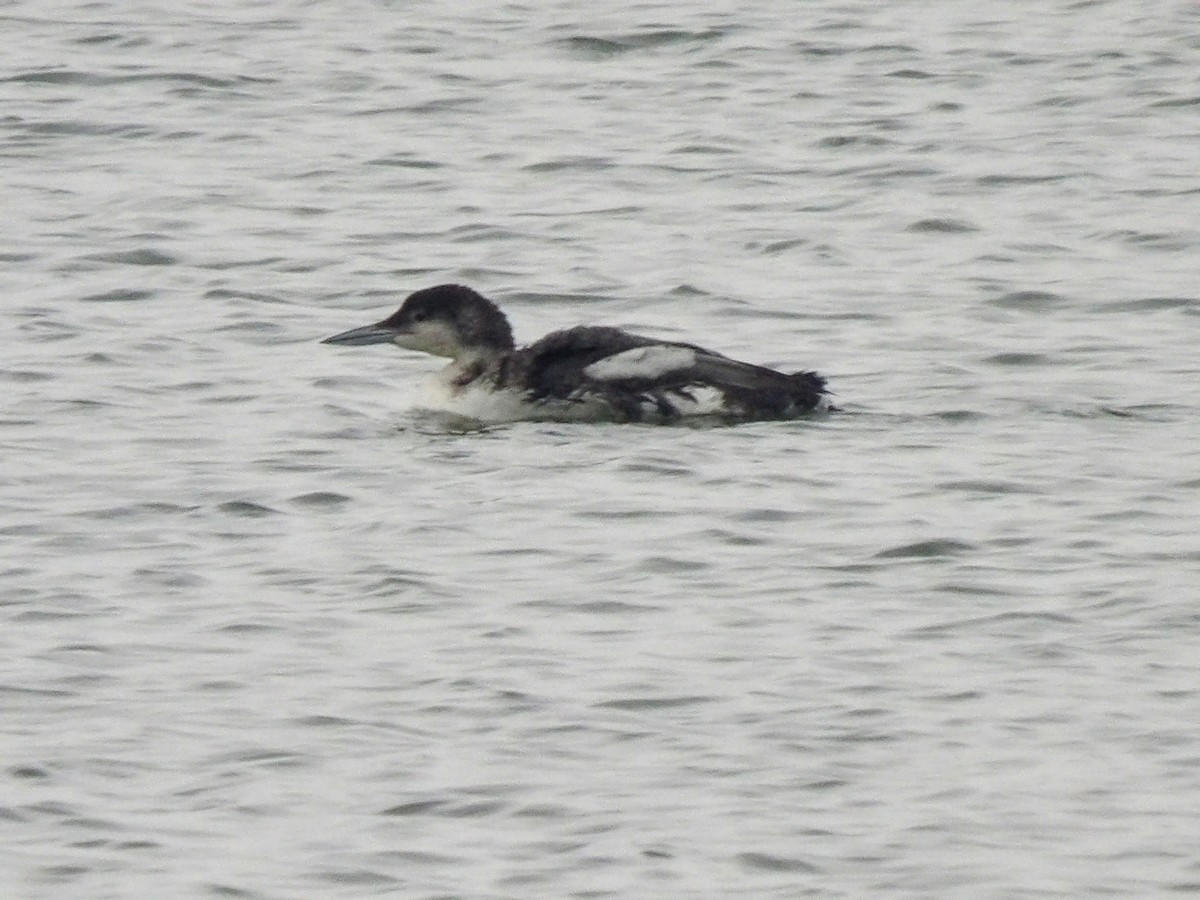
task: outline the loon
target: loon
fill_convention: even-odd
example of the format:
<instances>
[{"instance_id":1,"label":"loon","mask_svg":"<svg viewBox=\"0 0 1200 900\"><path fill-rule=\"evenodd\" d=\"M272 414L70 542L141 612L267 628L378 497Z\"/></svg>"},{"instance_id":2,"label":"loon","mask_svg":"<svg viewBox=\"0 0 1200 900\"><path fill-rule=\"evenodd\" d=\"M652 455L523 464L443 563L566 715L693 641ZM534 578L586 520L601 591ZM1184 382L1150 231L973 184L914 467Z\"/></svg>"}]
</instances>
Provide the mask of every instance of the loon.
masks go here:
<instances>
[{"instance_id":1,"label":"loon","mask_svg":"<svg viewBox=\"0 0 1200 900\"><path fill-rule=\"evenodd\" d=\"M378 322L326 337L321 343L350 346L388 343L452 360L439 380L452 401L471 391L507 395L509 414L497 416L471 414L471 418L670 423L701 415L728 422L789 419L828 408L825 378L809 370L790 374L739 361L692 344L657 340L612 327L580 326L552 333L527 346L517 348L508 319L494 303L467 286L446 284L415 291L394 314Z\"/></svg>"}]
</instances>

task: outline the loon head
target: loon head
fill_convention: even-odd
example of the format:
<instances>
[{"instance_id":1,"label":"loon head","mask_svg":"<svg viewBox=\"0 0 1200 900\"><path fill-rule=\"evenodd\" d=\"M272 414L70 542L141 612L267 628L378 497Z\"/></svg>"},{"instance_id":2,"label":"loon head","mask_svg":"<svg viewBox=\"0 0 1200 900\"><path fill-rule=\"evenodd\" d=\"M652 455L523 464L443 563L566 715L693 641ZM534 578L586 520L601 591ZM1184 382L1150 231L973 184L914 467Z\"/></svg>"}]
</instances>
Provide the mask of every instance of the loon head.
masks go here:
<instances>
[{"instance_id":1,"label":"loon head","mask_svg":"<svg viewBox=\"0 0 1200 900\"><path fill-rule=\"evenodd\" d=\"M411 293L395 313L378 323L348 330L324 339L322 343L356 346L391 342L402 348L420 351L458 361L496 356L515 348L510 326L504 314L489 300L470 288L459 285L440 285Z\"/></svg>"}]
</instances>

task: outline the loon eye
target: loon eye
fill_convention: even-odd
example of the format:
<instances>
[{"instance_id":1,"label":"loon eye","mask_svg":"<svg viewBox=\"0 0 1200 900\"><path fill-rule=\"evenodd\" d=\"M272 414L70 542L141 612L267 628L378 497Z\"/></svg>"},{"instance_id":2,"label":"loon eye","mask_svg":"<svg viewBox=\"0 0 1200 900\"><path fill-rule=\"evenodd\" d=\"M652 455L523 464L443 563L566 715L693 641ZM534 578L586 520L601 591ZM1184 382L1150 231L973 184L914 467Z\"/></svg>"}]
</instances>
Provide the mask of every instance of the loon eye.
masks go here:
<instances>
[{"instance_id":1,"label":"loon eye","mask_svg":"<svg viewBox=\"0 0 1200 900\"><path fill-rule=\"evenodd\" d=\"M412 314L412 320L415 322L422 322L427 318L427 314L423 311L417 311Z\"/></svg>"}]
</instances>

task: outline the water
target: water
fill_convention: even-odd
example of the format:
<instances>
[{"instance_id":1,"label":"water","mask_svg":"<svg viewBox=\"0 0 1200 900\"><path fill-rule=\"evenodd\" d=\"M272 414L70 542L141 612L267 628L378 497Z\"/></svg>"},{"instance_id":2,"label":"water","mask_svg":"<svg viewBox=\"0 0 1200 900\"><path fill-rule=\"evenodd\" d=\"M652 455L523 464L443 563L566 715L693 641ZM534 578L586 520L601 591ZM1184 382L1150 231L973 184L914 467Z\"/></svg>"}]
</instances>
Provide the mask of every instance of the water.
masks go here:
<instances>
[{"instance_id":1,"label":"water","mask_svg":"<svg viewBox=\"0 0 1200 900\"><path fill-rule=\"evenodd\" d=\"M3 866L5 897L581 897L1144 896L1200 893L1197 494L1197 120L1200 14L1194 4L866 5L832 0L792 13L770 4L514 4L457 12L444 4L9 4L0 16L3 279L0 546ZM846 412L819 420L704 429L528 424L477 431L413 410L432 360L381 348L336 351L316 339L389 313L408 290L451 279L468 282L501 302L524 340L579 321L621 325L772 365L822 370Z\"/></svg>"}]
</instances>

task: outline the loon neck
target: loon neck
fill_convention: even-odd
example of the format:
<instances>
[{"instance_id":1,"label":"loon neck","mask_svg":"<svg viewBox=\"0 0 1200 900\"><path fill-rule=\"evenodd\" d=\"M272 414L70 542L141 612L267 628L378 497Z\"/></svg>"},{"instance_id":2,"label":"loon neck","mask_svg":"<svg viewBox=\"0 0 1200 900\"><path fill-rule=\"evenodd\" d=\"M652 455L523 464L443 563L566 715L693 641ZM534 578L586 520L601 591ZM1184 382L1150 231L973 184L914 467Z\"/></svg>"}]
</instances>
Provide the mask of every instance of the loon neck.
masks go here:
<instances>
[{"instance_id":1,"label":"loon neck","mask_svg":"<svg viewBox=\"0 0 1200 900\"><path fill-rule=\"evenodd\" d=\"M453 366L463 368L485 368L496 365L502 359L513 351L514 347L476 345L459 347L451 358Z\"/></svg>"},{"instance_id":2,"label":"loon neck","mask_svg":"<svg viewBox=\"0 0 1200 900\"><path fill-rule=\"evenodd\" d=\"M491 347L474 347L465 349L453 357L450 363L443 372L443 378L456 388L461 388L483 377L495 377L502 369L505 358L513 351Z\"/></svg>"}]
</instances>

